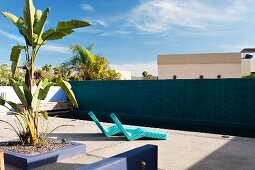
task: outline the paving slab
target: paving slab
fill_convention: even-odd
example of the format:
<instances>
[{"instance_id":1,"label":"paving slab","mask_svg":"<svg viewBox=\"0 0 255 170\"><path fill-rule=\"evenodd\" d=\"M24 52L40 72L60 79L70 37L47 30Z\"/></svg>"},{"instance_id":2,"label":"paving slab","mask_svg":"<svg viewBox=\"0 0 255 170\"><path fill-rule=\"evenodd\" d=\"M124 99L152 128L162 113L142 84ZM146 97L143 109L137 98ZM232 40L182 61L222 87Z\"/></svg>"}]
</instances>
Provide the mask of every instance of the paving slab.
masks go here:
<instances>
[{"instance_id":1,"label":"paving slab","mask_svg":"<svg viewBox=\"0 0 255 170\"><path fill-rule=\"evenodd\" d=\"M39 168L37 169L72 169L104 159L112 156L146 144L151 144L158 145L159 151L159 169L172 170L184 170L189 169L193 170L208 169L224 169L231 170L240 169L255 170L255 139L232 136L224 136L217 134L213 134L183 131L163 129L162 130L169 134L169 140L150 140L146 139L134 141L128 141L122 136L117 136L108 138L103 135L97 127L94 122L90 121L56 118L50 118L51 123L50 128L54 128L58 125L65 124L70 124L74 127L64 127L57 130L49 136L60 139L64 138L68 141L74 141L86 144L88 153L83 155ZM6 125L1 122L0 125L0 141L15 139L15 134L5 129ZM0 119L8 120L13 123L13 116L7 115L9 116L0 116ZM109 123L103 123L103 125L107 127L113 124ZM5 169L15 169L7 165Z\"/></svg>"}]
</instances>

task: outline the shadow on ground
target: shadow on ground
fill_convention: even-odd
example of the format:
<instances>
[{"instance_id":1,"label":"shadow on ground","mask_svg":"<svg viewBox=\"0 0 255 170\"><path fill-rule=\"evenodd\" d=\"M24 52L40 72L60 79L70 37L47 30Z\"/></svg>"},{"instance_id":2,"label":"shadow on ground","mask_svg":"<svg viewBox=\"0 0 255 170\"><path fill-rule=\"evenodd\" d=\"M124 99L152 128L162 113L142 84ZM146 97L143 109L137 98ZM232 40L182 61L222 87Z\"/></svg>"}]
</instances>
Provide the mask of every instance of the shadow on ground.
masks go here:
<instances>
[{"instance_id":1,"label":"shadow on ground","mask_svg":"<svg viewBox=\"0 0 255 170\"><path fill-rule=\"evenodd\" d=\"M121 134L109 137L105 137L103 134L99 133L53 133L48 136L50 137L58 137L60 139L64 138L71 141L127 141L127 139ZM139 139L139 140L144 141L148 140L152 141L152 140L156 141L160 140L158 139L144 137Z\"/></svg>"},{"instance_id":2,"label":"shadow on ground","mask_svg":"<svg viewBox=\"0 0 255 170\"><path fill-rule=\"evenodd\" d=\"M105 137L103 134L99 133L53 133L49 135L49 137L53 137L64 138L71 141L126 141L125 137L123 136L119 136Z\"/></svg>"},{"instance_id":3,"label":"shadow on ground","mask_svg":"<svg viewBox=\"0 0 255 170\"><path fill-rule=\"evenodd\" d=\"M214 170L212 169L223 170L238 170L236 169L254 170L255 168L255 142L251 140L247 141L249 140L242 138L234 138L224 145L204 158L193 165L193 166L187 169L192 170L198 170L202 169L205 170L209 169Z\"/></svg>"},{"instance_id":4,"label":"shadow on ground","mask_svg":"<svg viewBox=\"0 0 255 170\"><path fill-rule=\"evenodd\" d=\"M196 132L209 133L227 135L255 138L254 127L246 127L230 125L222 124L213 124L209 122L196 122L181 120L160 120L160 121L156 119L146 119L135 117L136 118L118 115L118 117L124 125L125 124L139 126L150 127L161 128L173 130L191 131ZM88 112L86 111L73 111L75 112L71 112L66 116L73 119L86 120L91 121L91 119L88 114L83 114ZM101 122L105 122L112 123L112 121L108 114L104 114L102 113L103 114L98 114L97 117ZM100 113L101 112L94 112L96 113Z\"/></svg>"}]
</instances>

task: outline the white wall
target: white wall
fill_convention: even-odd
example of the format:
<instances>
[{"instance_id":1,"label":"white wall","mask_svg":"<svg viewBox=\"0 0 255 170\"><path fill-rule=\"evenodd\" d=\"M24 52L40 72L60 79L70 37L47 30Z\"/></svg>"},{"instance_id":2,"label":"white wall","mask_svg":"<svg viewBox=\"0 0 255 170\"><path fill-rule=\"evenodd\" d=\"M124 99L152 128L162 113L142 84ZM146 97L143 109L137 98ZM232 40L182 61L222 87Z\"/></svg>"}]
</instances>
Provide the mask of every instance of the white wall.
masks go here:
<instances>
[{"instance_id":1,"label":"white wall","mask_svg":"<svg viewBox=\"0 0 255 170\"><path fill-rule=\"evenodd\" d=\"M67 101L67 98L64 92L60 87L54 86L52 87L51 87L47 96L45 100L41 101L44 102L52 102L63 101ZM5 94L6 100L8 100L17 103L21 103L18 97L15 93L12 87L10 86L0 86L0 95L3 94ZM0 106L0 115L2 111L4 113L8 111L8 109L2 106Z\"/></svg>"},{"instance_id":2,"label":"white wall","mask_svg":"<svg viewBox=\"0 0 255 170\"><path fill-rule=\"evenodd\" d=\"M255 72L255 61L252 60L251 63L251 72Z\"/></svg>"},{"instance_id":3,"label":"white wall","mask_svg":"<svg viewBox=\"0 0 255 170\"><path fill-rule=\"evenodd\" d=\"M173 79L173 76L176 75L178 80L179 79L198 79L202 74L205 79L208 78L217 78L218 75L221 75L221 78L240 78L241 76L241 69L240 64L173 64L171 65L158 65L158 73L159 79Z\"/></svg>"},{"instance_id":4,"label":"white wall","mask_svg":"<svg viewBox=\"0 0 255 170\"><path fill-rule=\"evenodd\" d=\"M245 76L250 75L251 71L251 60L249 59L242 59L241 64L241 76Z\"/></svg>"},{"instance_id":5,"label":"white wall","mask_svg":"<svg viewBox=\"0 0 255 170\"><path fill-rule=\"evenodd\" d=\"M121 74L121 80L131 80L131 71L127 71L115 70Z\"/></svg>"}]
</instances>

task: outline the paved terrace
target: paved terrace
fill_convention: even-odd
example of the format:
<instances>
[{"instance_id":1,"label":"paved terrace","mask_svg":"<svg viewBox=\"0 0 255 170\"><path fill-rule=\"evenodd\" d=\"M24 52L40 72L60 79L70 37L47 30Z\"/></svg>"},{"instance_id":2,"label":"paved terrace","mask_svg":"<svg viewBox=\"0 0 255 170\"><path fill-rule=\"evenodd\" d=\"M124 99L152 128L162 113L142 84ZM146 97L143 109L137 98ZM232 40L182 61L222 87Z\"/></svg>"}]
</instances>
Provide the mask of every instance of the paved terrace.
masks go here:
<instances>
[{"instance_id":1,"label":"paved terrace","mask_svg":"<svg viewBox=\"0 0 255 170\"><path fill-rule=\"evenodd\" d=\"M65 124L74 125L74 127L65 127L55 132L51 135L53 137L66 138L67 140L80 142L86 144L87 148L87 154L50 165L39 168L40 170L47 169L65 169L67 170L72 169L101 160L120 153L146 144L151 144L158 145L159 149L159 170L169 170L198 169L227 169L231 170L238 169L255 169L255 139L230 136L229 138L225 138L220 135L172 130L161 129L169 134L169 139L164 141L154 140L146 140L128 141L122 136L106 138L102 134L92 121L87 121L58 118L50 118L51 126ZM0 122L0 141L15 139L15 135L11 132L4 129L5 125ZM13 116L0 116L1 119L12 121ZM6 169L16 169L7 165L6 165ZM105 126L109 126L112 124L104 123Z\"/></svg>"}]
</instances>

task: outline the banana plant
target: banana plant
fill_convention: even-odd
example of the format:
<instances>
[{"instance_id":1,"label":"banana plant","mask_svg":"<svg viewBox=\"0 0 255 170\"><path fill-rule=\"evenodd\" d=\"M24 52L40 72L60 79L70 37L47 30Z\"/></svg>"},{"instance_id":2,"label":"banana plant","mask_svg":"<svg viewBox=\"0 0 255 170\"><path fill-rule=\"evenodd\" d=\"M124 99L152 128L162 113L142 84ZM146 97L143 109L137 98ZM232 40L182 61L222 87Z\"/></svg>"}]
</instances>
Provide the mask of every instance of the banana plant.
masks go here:
<instances>
[{"instance_id":1,"label":"banana plant","mask_svg":"<svg viewBox=\"0 0 255 170\"><path fill-rule=\"evenodd\" d=\"M45 24L47 20L50 10L50 8L48 8L43 12L40 10L35 9L34 5L32 0L25 0L25 6L23 12L23 17L18 17L11 13L7 12L0 12L7 18L18 28L19 32L24 38L26 44L25 46L17 45L12 48L10 59L12 63L12 72L14 76L16 71L19 64L22 50L25 51L26 56L25 57L25 61L23 67L26 71L25 80L27 86L31 91L33 84L33 75L35 67L35 63L39 49L49 40L57 40L61 39L70 34L74 32L74 29L88 26L91 24L87 22L79 20L74 20L58 22L56 29L52 28L48 29L49 30L44 31Z\"/></svg>"},{"instance_id":2,"label":"banana plant","mask_svg":"<svg viewBox=\"0 0 255 170\"><path fill-rule=\"evenodd\" d=\"M23 12L23 17L18 17L11 13L7 12L1 12L4 16L10 20L17 28L19 32L24 38L25 45L16 45L12 48L10 58L12 65L11 67L13 78L15 75L18 67L25 69L25 81L22 85L24 91L22 91L17 83L14 79L10 79L10 83L25 108L23 112L16 112L14 113L17 118L18 122L22 121L19 130L23 130L26 135L31 139L27 142L34 145L38 142L39 134L38 123L39 115L38 106L41 100L42 100L46 97L50 87L54 84L60 86L64 90L66 94L73 106L78 107L78 104L76 100L73 92L69 83L61 79L57 78L52 82L48 82L47 80L39 82L36 89L34 93L32 93L34 70L35 72L35 65L38 53L41 47L48 41L53 40L57 40L61 39L70 34L74 32L74 29L79 28L85 27L91 25L87 21L78 20L62 21L57 23L56 29L52 28L44 30L47 19L50 12L50 8L46 8L44 12L35 8L32 0L25 0L25 4ZM0 105L5 105L7 104L14 108L17 107L15 103L0 98ZM21 55L23 50L25 53L25 60L23 65L19 66ZM47 118L45 112L41 112L44 118Z\"/></svg>"},{"instance_id":3,"label":"banana plant","mask_svg":"<svg viewBox=\"0 0 255 170\"><path fill-rule=\"evenodd\" d=\"M30 91L25 83L22 84L22 89L18 86L16 81L11 78L10 83L14 90L24 107L24 110L18 112L14 111L13 113L15 116L18 124L16 128L8 122L1 120L0 121L7 123L11 126L11 130L15 132L19 137L20 141L24 144L37 144L41 141L40 137L39 120L40 117L46 120L48 119L48 112L39 110L40 101L46 98L49 91L50 87L54 85L54 83L50 82L46 79L40 81L37 86L33 93ZM71 87L69 83L62 80L58 78L54 78L54 82L57 82L62 89L67 93L72 93L70 96L74 96ZM17 104L6 100L0 97L0 105L4 106L10 110L13 109L18 110ZM75 98L70 98L71 103L75 103Z\"/></svg>"}]
</instances>

